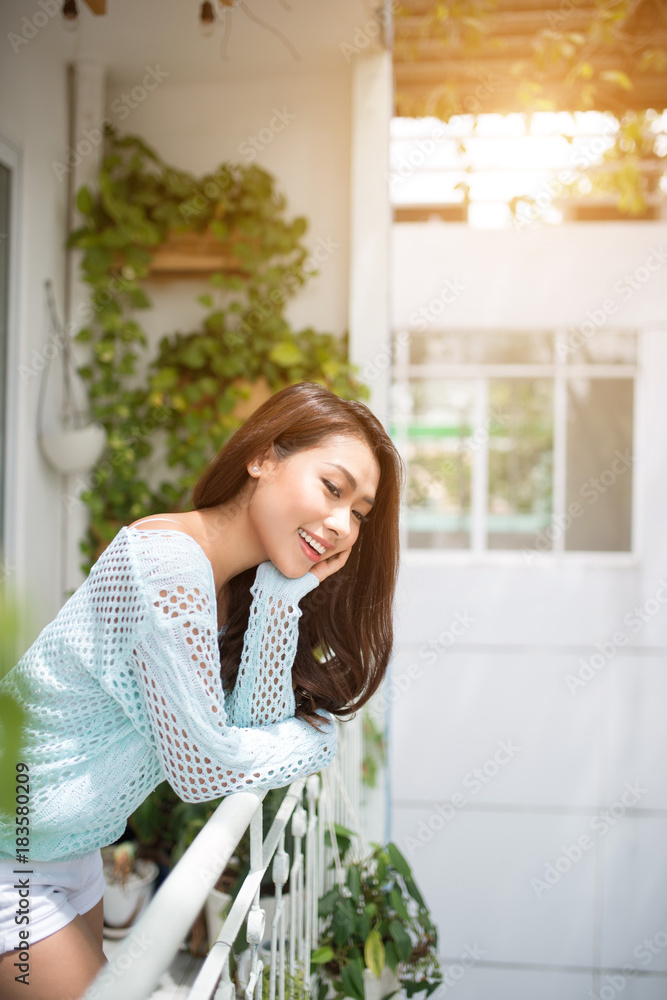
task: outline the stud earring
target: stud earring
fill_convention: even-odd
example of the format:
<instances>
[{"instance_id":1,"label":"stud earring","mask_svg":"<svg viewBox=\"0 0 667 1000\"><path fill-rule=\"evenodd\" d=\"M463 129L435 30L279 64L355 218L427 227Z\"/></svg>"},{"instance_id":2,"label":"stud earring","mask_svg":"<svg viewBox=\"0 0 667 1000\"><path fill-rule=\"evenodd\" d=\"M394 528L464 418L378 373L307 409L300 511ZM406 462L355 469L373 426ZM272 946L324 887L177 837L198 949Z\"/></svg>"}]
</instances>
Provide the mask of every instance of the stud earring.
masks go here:
<instances>
[{"instance_id":1,"label":"stud earring","mask_svg":"<svg viewBox=\"0 0 667 1000\"><path fill-rule=\"evenodd\" d=\"M257 466L253 466L252 469L253 472L258 472L259 470Z\"/></svg>"}]
</instances>

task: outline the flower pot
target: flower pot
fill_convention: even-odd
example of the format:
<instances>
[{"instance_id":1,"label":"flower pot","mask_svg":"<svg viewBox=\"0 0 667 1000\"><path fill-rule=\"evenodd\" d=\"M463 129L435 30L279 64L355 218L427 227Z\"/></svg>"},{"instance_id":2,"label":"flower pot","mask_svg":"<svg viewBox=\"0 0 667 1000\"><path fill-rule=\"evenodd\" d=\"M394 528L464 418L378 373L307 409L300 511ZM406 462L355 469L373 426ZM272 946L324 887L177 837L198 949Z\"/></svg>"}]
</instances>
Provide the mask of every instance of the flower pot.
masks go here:
<instances>
[{"instance_id":1,"label":"flower pot","mask_svg":"<svg viewBox=\"0 0 667 1000\"><path fill-rule=\"evenodd\" d=\"M159 872L158 864L148 859L138 859L135 863L135 870L130 873L124 885L112 880L111 873L114 865L110 855L105 856L103 851L103 861L104 873L107 884L103 899L104 923L111 928L123 928L129 926L143 909L154 892L154 884Z\"/></svg>"},{"instance_id":2,"label":"flower pot","mask_svg":"<svg viewBox=\"0 0 667 1000\"><path fill-rule=\"evenodd\" d=\"M226 917L232 898L229 894L222 892L218 889L212 888L209 892L205 904L205 909L207 929L207 934L209 951L215 941L222 925Z\"/></svg>"},{"instance_id":3,"label":"flower pot","mask_svg":"<svg viewBox=\"0 0 667 1000\"><path fill-rule=\"evenodd\" d=\"M395 973L386 965L379 978L369 969L364 969L363 974L365 993L366 1000L379 1000L391 993L401 990L401 985L399 980ZM398 994L392 1000L399 1000Z\"/></svg>"},{"instance_id":4,"label":"flower pot","mask_svg":"<svg viewBox=\"0 0 667 1000\"><path fill-rule=\"evenodd\" d=\"M74 429L62 429L39 435L38 441L43 455L58 472L65 474L87 471L96 463L103 453L106 442L106 430L101 424L92 423L84 428Z\"/></svg>"}]
</instances>

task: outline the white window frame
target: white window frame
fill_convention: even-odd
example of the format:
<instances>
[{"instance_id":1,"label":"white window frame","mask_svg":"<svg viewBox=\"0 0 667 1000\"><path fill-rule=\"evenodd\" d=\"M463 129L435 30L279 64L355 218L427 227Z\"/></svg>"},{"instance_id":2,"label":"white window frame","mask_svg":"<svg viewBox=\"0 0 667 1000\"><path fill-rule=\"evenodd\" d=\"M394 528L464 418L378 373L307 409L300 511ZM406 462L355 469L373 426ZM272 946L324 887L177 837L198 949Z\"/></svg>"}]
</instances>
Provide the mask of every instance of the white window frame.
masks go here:
<instances>
[{"instance_id":1,"label":"white window frame","mask_svg":"<svg viewBox=\"0 0 667 1000\"><path fill-rule=\"evenodd\" d=\"M17 498L19 388L18 379L9 377L9 373L18 371L19 362L19 314L21 238L20 219L20 207L22 195L22 160L21 149L0 133L0 163L11 171L10 190L10 245L9 262L6 361L7 365L6 372L0 374L4 379L6 449L4 457L4 490L2 498L2 508L4 547L1 556L6 566L11 569L17 566L16 516Z\"/></svg>"},{"instance_id":2,"label":"white window frame","mask_svg":"<svg viewBox=\"0 0 667 1000\"><path fill-rule=\"evenodd\" d=\"M634 457L631 496L631 527L632 549L624 552L566 551L564 547L564 532L557 532L552 551L536 552L536 558L528 560L522 550L487 550L486 512L488 488L488 435L484 435L472 455L471 530L471 545L469 549L420 549L408 547L407 528L402 504L400 528L401 558L408 565L550 567L559 565L595 567L635 567L639 565L638 536L638 476L637 472L639 401L641 386L642 331L635 327L601 327L599 333L624 333L636 336L636 364L574 364L566 361L566 352L558 350L559 343L567 343L569 333L566 327L485 330L477 327L466 331L472 334L490 332L501 334L524 333L551 333L555 335L556 360L550 364L409 364L409 344L412 334L423 331L404 326L394 329L395 361L392 372L392 387L416 378L464 379L476 383L474 423L476 427L486 427L488 419L488 380L492 378L551 378L554 383L553 505L551 524L566 513L567 379L575 377L596 378L629 378L633 380L633 453ZM406 464L406 438L399 418L393 414L391 422L396 429L393 439ZM452 331L436 328L427 331L435 336ZM466 332L464 328L457 326L457 331Z\"/></svg>"}]
</instances>

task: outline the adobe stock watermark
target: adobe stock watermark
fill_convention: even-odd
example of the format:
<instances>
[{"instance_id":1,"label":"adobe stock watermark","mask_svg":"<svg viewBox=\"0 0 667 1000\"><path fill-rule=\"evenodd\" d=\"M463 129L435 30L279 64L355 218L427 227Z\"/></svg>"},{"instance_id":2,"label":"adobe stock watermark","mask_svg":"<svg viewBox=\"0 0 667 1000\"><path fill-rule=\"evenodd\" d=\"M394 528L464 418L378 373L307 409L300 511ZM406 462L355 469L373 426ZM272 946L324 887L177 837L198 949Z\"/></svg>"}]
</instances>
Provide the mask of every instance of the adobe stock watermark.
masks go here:
<instances>
[{"instance_id":1,"label":"adobe stock watermark","mask_svg":"<svg viewBox=\"0 0 667 1000\"><path fill-rule=\"evenodd\" d=\"M60 182L103 142L106 127L115 125L113 119L105 116L96 128L82 130L82 136L73 147L67 146L64 162L52 160L51 167ZM159 64L154 67L145 66L146 72L141 82L112 102L110 108L119 122L124 120L135 109L170 75L168 71L161 70Z\"/></svg>"},{"instance_id":2,"label":"adobe stock watermark","mask_svg":"<svg viewBox=\"0 0 667 1000\"><path fill-rule=\"evenodd\" d=\"M50 332L44 346L40 349L33 347L30 352L32 359L30 365L18 364L18 372L22 385L26 385L30 379L39 375L46 367L49 361L53 361L72 339L80 325L84 325L92 321L99 310L104 308L112 299L114 294L127 288L131 280L120 275L110 278L108 287L97 293L94 302L88 299L81 302L75 310L73 319L64 327L62 331Z\"/></svg>"},{"instance_id":3,"label":"adobe stock watermark","mask_svg":"<svg viewBox=\"0 0 667 1000\"><path fill-rule=\"evenodd\" d=\"M627 963L621 967L620 972L606 973L602 979L597 991L589 990L588 997L592 1000L612 1000L625 989L629 981L635 977L640 970L638 965ZM649 938L644 938L633 950L633 954L644 970L653 962L654 958L661 954L667 946L667 924Z\"/></svg>"},{"instance_id":4,"label":"adobe stock watermark","mask_svg":"<svg viewBox=\"0 0 667 1000\"><path fill-rule=\"evenodd\" d=\"M570 327L566 341L559 339L557 343L557 353L560 359L566 360L568 356L584 344L602 327L606 325L608 318L618 311L618 303L614 298L604 299L601 306L585 312L586 318L578 327ZM659 247L650 246L650 252L643 262L631 272L625 272L623 276L615 282L614 289L622 302L626 302L650 280L651 276L663 266L667 260L667 250L660 245Z\"/></svg>"},{"instance_id":5,"label":"adobe stock watermark","mask_svg":"<svg viewBox=\"0 0 667 1000\"><path fill-rule=\"evenodd\" d=\"M418 655L428 666L436 663L443 651L450 648L467 633L477 620L466 611L456 613L448 627L442 630L437 637L431 640L420 648ZM374 704L382 709L391 704L410 689L414 680L421 678L424 668L424 663L412 662L402 673L395 675L390 674L389 681L384 684L381 690L374 699Z\"/></svg>"},{"instance_id":6,"label":"adobe stock watermark","mask_svg":"<svg viewBox=\"0 0 667 1000\"><path fill-rule=\"evenodd\" d=\"M84 479L79 476L74 483L75 493L62 494L62 501L68 511L77 506L85 506L80 498L82 492L96 489L109 479L114 471L114 467L122 465L127 461L127 456L114 449L110 459L100 462L90 474ZM161 406L152 410L150 415L139 424L139 434L122 439L122 448L131 449L134 444L138 443L157 427L168 419L172 411L166 407Z\"/></svg>"},{"instance_id":7,"label":"adobe stock watermark","mask_svg":"<svg viewBox=\"0 0 667 1000\"><path fill-rule=\"evenodd\" d=\"M550 525L536 534L531 548L522 548L523 559L530 565L538 556L553 552L553 541L563 537L574 521L580 519L586 508L579 502L572 499L564 512L554 516ZM616 448L612 461L608 467L582 484L579 491L580 496L586 500L589 507L595 504L632 466L635 459L628 448L623 452Z\"/></svg>"},{"instance_id":8,"label":"adobe stock watermark","mask_svg":"<svg viewBox=\"0 0 667 1000\"><path fill-rule=\"evenodd\" d=\"M30 17L24 16L21 21L20 32L8 32L7 38L12 49L16 54L36 36L40 30L48 24L52 18L60 15L62 7L60 0L38 0L36 7Z\"/></svg>"},{"instance_id":9,"label":"adobe stock watermark","mask_svg":"<svg viewBox=\"0 0 667 1000\"><path fill-rule=\"evenodd\" d=\"M287 125L296 119L296 114L291 113L284 107L280 110L274 106L273 116L267 125L259 130L256 135L250 135L238 145L238 150L242 157L249 162L254 161L259 153L273 141L276 135L284 131Z\"/></svg>"},{"instance_id":10,"label":"adobe stock watermark","mask_svg":"<svg viewBox=\"0 0 667 1000\"><path fill-rule=\"evenodd\" d=\"M329 233L326 238L321 236L317 240L314 248L301 264L288 267L281 278L279 285L272 289L266 297L254 304L251 310L243 316L237 331L245 336L251 335L279 309L283 307L289 297L311 276L340 248L340 243L336 242Z\"/></svg>"},{"instance_id":11,"label":"adobe stock watermark","mask_svg":"<svg viewBox=\"0 0 667 1000\"><path fill-rule=\"evenodd\" d=\"M401 6L400 0L394 0L388 5L382 5L365 24L357 27L351 41L343 41L338 44L345 61L349 64L354 56L360 54L381 37L383 31L391 22L393 15Z\"/></svg>"},{"instance_id":12,"label":"adobe stock watermark","mask_svg":"<svg viewBox=\"0 0 667 1000\"><path fill-rule=\"evenodd\" d=\"M458 275L446 280L439 293L432 298L426 305L421 306L410 315L408 319L411 329L400 331L393 339L390 345L380 351L370 360L365 362L361 371L362 378L367 382L372 382L394 362L400 357L401 349L408 346L414 333L423 332L428 328L428 324L444 313L447 307L451 305L466 291L471 287L469 283L465 283Z\"/></svg>"},{"instance_id":13,"label":"adobe stock watermark","mask_svg":"<svg viewBox=\"0 0 667 1000\"><path fill-rule=\"evenodd\" d=\"M475 940L473 945L465 943L460 954L459 962L451 963L441 962L442 970L442 982L432 994L434 999L446 996L452 989L458 985L465 976L469 968L477 963L487 954L487 950L480 947Z\"/></svg>"},{"instance_id":14,"label":"adobe stock watermark","mask_svg":"<svg viewBox=\"0 0 667 1000\"><path fill-rule=\"evenodd\" d=\"M461 142L461 136L456 134L465 126L464 111L450 116L447 124L437 120L427 137L416 140L412 149L400 157L396 165L384 175L393 193L432 157L438 148L438 144L446 140L457 138ZM465 113L480 113L483 102L495 93L500 84L500 80L489 73L485 80L479 80L473 95L467 95L460 106L465 109Z\"/></svg>"},{"instance_id":15,"label":"adobe stock watermark","mask_svg":"<svg viewBox=\"0 0 667 1000\"><path fill-rule=\"evenodd\" d=\"M542 182L542 189L530 203L523 202L521 215L514 214L512 220L513 229L520 232L527 228L537 229L541 221L540 212L544 211L555 199L568 195L568 188L577 180L577 175L568 167L559 171L556 177ZM591 138L587 143L571 149L570 166L584 170L594 165L601 155L614 145L618 125L605 118L603 134Z\"/></svg>"},{"instance_id":16,"label":"adobe stock watermark","mask_svg":"<svg viewBox=\"0 0 667 1000\"><path fill-rule=\"evenodd\" d=\"M561 845L561 854L552 862L546 862L542 878L531 878L530 885L539 900L544 894L551 891L573 867L579 863L586 854L595 848L596 842L607 834L625 815L628 809L642 799L649 792L636 780L633 784L626 782L619 798L607 809L601 810L590 819L588 826L590 833L582 833L573 844Z\"/></svg>"},{"instance_id":17,"label":"adobe stock watermark","mask_svg":"<svg viewBox=\"0 0 667 1000\"><path fill-rule=\"evenodd\" d=\"M123 953L113 958L103 966L95 980L86 993L87 1000L95 1000L101 995L103 990L117 980L120 974L131 968L135 961L142 958L151 946L155 943L153 939L148 937L146 931L140 934L134 931L124 940L122 948Z\"/></svg>"},{"instance_id":18,"label":"adobe stock watermark","mask_svg":"<svg viewBox=\"0 0 667 1000\"><path fill-rule=\"evenodd\" d=\"M640 605L636 605L624 616L623 621L628 627L629 632L622 629L614 631L609 639L596 643L596 652L587 659L579 658L578 662L579 668L575 674L567 674L565 680L570 693L574 696L590 682L615 656L620 647L627 645L630 637L629 633L637 633L667 605L667 580L663 579L658 580L658 586L654 595L648 598Z\"/></svg>"},{"instance_id":19,"label":"adobe stock watermark","mask_svg":"<svg viewBox=\"0 0 667 1000\"><path fill-rule=\"evenodd\" d=\"M403 836L403 845L410 858L434 839L435 834L441 831L455 818L457 811L462 809L491 781L498 775L502 769L521 752L522 748L512 738L497 740L497 750L478 767L473 768L464 775L461 784L469 792L469 796L457 791L452 795L450 800L436 805L434 810L427 820L420 820L415 836Z\"/></svg>"}]
</instances>

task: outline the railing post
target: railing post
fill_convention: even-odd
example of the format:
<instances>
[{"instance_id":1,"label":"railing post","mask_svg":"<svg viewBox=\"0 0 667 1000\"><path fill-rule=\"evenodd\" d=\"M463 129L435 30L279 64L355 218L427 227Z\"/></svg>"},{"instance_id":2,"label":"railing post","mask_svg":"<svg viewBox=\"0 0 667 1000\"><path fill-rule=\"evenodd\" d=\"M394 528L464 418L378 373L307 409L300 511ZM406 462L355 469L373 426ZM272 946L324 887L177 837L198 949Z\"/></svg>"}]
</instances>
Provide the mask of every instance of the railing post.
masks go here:
<instances>
[{"instance_id":1,"label":"railing post","mask_svg":"<svg viewBox=\"0 0 667 1000\"><path fill-rule=\"evenodd\" d=\"M271 931L271 952L270 969L269 1000L275 1000L275 977L279 974L279 1000L284 1000L285 994L285 952L286 948L285 931L285 919L283 893L283 888L289 876L289 857L284 848L285 844L285 834L283 829L278 848L274 856L272 871L276 903L275 910ZM278 926L280 930L279 972L278 973L277 950Z\"/></svg>"},{"instance_id":2,"label":"railing post","mask_svg":"<svg viewBox=\"0 0 667 1000\"><path fill-rule=\"evenodd\" d=\"M314 936L317 932L317 885L318 885L316 828L317 820L317 800L319 793L320 781L316 774L307 778L306 792L308 807L308 821L306 839L306 862L305 867L306 897L305 901L306 913L304 969L304 985L310 993L310 956Z\"/></svg>"},{"instance_id":3,"label":"railing post","mask_svg":"<svg viewBox=\"0 0 667 1000\"><path fill-rule=\"evenodd\" d=\"M258 950L263 940L265 924L265 911L259 906L260 892L260 886L259 881L247 919L247 927L246 938L251 950L251 970L245 994L247 1000L253 1000L254 991L258 1000L262 999L262 981L263 963L258 954ZM263 811L261 805L259 809L253 816L250 825L250 872L264 871L263 856Z\"/></svg>"},{"instance_id":4,"label":"railing post","mask_svg":"<svg viewBox=\"0 0 667 1000\"><path fill-rule=\"evenodd\" d=\"M293 978L296 973L296 960L303 961L303 919L304 859L302 847L302 842L307 830L307 820L306 811L302 805L297 805L294 810L292 821L292 833L294 840L294 860L290 879L292 887L291 897L290 938L290 974Z\"/></svg>"}]
</instances>

